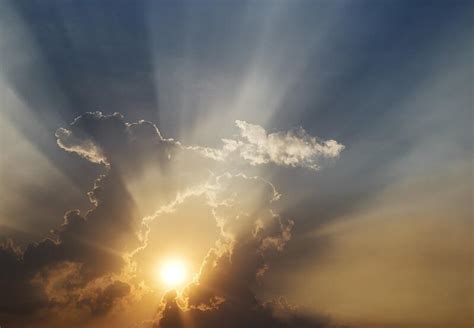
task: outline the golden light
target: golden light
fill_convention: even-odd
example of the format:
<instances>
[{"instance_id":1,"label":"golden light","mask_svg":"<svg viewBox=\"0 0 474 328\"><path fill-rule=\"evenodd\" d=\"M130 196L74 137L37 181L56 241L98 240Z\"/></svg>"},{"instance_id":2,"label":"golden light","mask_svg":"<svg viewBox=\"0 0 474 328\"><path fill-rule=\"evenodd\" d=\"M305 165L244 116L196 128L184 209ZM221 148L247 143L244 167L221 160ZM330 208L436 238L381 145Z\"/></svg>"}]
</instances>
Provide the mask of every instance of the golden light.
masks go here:
<instances>
[{"instance_id":1,"label":"golden light","mask_svg":"<svg viewBox=\"0 0 474 328\"><path fill-rule=\"evenodd\" d=\"M185 262L181 260L177 259L171 259L173 260L168 260L162 263L159 268L158 273L158 277L160 281L168 287L177 287L184 284L187 278L187 268Z\"/></svg>"}]
</instances>

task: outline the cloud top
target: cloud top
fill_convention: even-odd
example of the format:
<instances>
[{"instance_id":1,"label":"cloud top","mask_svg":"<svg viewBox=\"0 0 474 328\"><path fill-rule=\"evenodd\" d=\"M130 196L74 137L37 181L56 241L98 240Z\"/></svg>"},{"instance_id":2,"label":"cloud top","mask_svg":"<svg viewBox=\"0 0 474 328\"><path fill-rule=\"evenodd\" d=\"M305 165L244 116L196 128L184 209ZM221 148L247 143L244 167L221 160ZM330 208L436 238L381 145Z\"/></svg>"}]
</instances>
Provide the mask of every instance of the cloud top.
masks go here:
<instances>
[{"instance_id":1,"label":"cloud top","mask_svg":"<svg viewBox=\"0 0 474 328\"><path fill-rule=\"evenodd\" d=\"M205 156L217 160L224 161L228 159L230 155L235 154L253 166L271 163L281 166L307 168L313 170L319 170L321 161L325 159L337 158L344 149L346 147L334 140L322 140L316 137L311 136L301 127L292 130L275 132L269 133L261 126L237 119L235 123L239 130L239 136L234 139L222 139L224 146L220 149L216 149L205 147L195 147L193 148Z\"/></svg>"}]
</instances>

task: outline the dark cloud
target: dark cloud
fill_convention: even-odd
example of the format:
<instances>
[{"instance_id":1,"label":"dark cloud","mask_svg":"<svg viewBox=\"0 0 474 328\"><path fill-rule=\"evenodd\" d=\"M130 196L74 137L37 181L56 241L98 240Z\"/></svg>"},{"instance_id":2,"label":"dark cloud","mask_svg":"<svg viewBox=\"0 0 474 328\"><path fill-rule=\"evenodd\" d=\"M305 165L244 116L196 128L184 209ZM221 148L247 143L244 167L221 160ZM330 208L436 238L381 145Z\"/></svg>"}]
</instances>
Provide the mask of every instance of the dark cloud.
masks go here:
<instances>
[{"instance_id":1,"label":"dark cloud","mask_svg":"<svg viewBox=\"0 0 474 328\"><path fill-rule=\"evenodd\" d=\"M217 307L209 310L196 308L192 308L188 310L182 310L176 302L176 296L172 291L166 295L164 300L165 304L162 313L163 317L155 327L164 328L174 328L187 327L191 324L197 328L215 328L219 327L240 328L246 327L251 328L314 328L333 327L327 319L308 316L299 314L292 309L288 309L277 303L251 304L237 304L230 302L225 302Z\"/></svg>"},{"instance_id":2,"label":"dark cloud","mask_svg":"<svg viewBox=\"0 0 474 328\"><path fill-rule=\"evenodd\" d=\"M182 147L178 141L164 138L158 129L152 122L140 121L133 123L126 122L121 114L104 115L100 112L84 113L76 119L66 128L61 128L56 131L57 142L60 147L68 152L75 153L93 163L101 164L105 167L112 167L123 180L137 204L142 216L152 213L162 205L172 200L178 191L203 182L208 177L211 160L204 158L199 154Z\"/></svg>"},{"instance_id":3,"label":"dark cloud","mask_svg":"<svg viewBox=\"0 0 474 328\"><path fill-rule=\"evenodd\" d=\"M85 114L75 119L68 129L61 128L56 133L58 145L67 151L75 153L94 163L103 164L105 171L95 182L94 187L88 194L92 209L83 214L77 209L66 212L63 223L51 232L49 237L38 242L29 244L22 250L10 241L0 246L0 266L2 270L0 277L0 322L13 326L18 323L39 322L48 322L47 313L68 308L72 311L85 311L86 316L103 316L112 309L117 300L128 296L131 290L129 283L117 280L126 264L124 255L141 245L137 233L141 223L141 217L126 184L126 179L138 174L142 171L144 163L152 163L161 170L165 170L175 151L179 149L179 144L170 139L164 139L154 125L148 122L126 123L121 114L105 115L97 112Z\"/></svg>"},{"instance_id":4,"label":"dark cloud","mask_svg":"<svg viewBox=\"0 0 474 328\"><path fill-rule=\"evenodd\" d=\"M63 307L89 308L88 314L95 316L102 315L110 310L116 299L124 297L129 293L130 287L127 283L115 281L114 275L118 275L126 264L123 255L140 245L136 232L141 221L135 205L125 185L120 170L120 145L110 138L117 137L119 142L126 143L126 129L136 131L137 138L147 136L149 129L121 124L121 117L117 115L102 119L99 114L90 114L77 119L73 124L73 131L69 135L69 145L79 151L78 144L84 145L89 140L95 140L111 161L117 159L117 167L108 162L106 172L96 180L93 188L88 195L93 208L83 215L77 210L68 211L64 217L64 222L57 228L51 232L51 236L39 242L30 244L23 250L17 249L12 242L0 246L0 264L2 268L0 283L0 319L11 326L17 321L19 316L24 320L46 310L53 310Z\"/></svg>"},{"instance_id":5,"label":"dark cloud","mask_svg":"<svg viewBox=\"0 0 474 328\"><path fill-rule=\"evenodd\" d=\"M116 302L130 293L131 288L129 284L119 281L115 281L104 288L96 291L93 296L86 299L81 300L81 305L85 305L89 307L92 315L95 316L100 316L105 314L109 312Z\"/></svg>"},{"instance_id":6,"label":"dark cloud","mask_svg":"<svg viewBox=\"0 0 474 328\"><path fill-rule=\"evenodd\" d=\"M122 256L124 252L137 246L138 242L135 232L139 220L131 200L116 174L111 169L108 175L99 178L89 196L95 207L83 216L78 210L69 211L65 215L63 224L52 232L52 236L39 242L28 245L24 251L15 248L14 243L8 243L0 247L0 265L2 269L0 284L0 315L7 323L14 322L17 315L31 315L41 310L69 306L74 302L79 307L87 305L93 315L105 314L111 307L114 299L127 295L129 287L124 287L123 283L114 282L108 287L101 287L102 283L98 279L120 273L125 264ZM86 295L91 284L97 284L104 290L90 302L82 300L77 291L84 290ZM63 292L68 295L58 298Z\"/></svg>"},{"instance_id":7,"label":"dark cloud","mask_svg":"<svg viewBox=\"0 0 474 328\"><path fill-rule=\"evenodd\" d=\"M327 327L331 326L327 319L307 316L288 306L283 306L284 302L262 302L258 300L255 292L263 275L268 269L266 255L281 251L291 236L293 221L282 218L273 212L272 205L280 196L271 184L261 179L242 175L234 176L227 174L216 178L216 184L208 190L209 204L212 208L217 223L221 230L221 236L216 245L208 254L202 265L198 279L186 287L181 298L174 292L167 293L163 299L162 307L155 326L160 328L185 327L191 324L195 327L266 327Z\"/></svg>"},{"instance_id":8,"label":"dark cloud","mask_svg":"<svg viewBox=\"0 0 474 328\"><path fill-rule=\"evenodd\" d=\"M141 172L144 163L151 161L160 164L160 168L164 169L169 161L174 156L174 152L179 149L179 144L171 139L164 139L154 124L144 121L136 123L127 123L121 114L104 115L100 112L82 114L67 128L61 128L56 131L57 142L60 147L67 151L76 153L92 162L107 164L114 163L114 167L123 174Z\"/></svg>"},{"instance_id":9,"label":"dark cloud","mask_svg":"<svg viewBox=\"0 0 474 328\"><path fill-rule=\"evenodd\" d=\"M5 269L0 276L0 319L11 326L34 322L51 323L51 313L61 313L61 318L53 322L85 322L89 319L106 315L125 299L132 297L137 282L125 272L134 265L135 256L149 246L150 220L157 219L159 213L175 210L191 196L200 197L214 219L220 235L202 263L198 279L187 287L180 301L173 292L166 295L155 324L161 327L178 327L186 325L185 319L192 320L196 327L222 327L224 321L228 327L325 327L330 324L325 320L306 316L280 302L263 302L257 298L256 291L264 274L269 269L266 257L280 253L290 239L294 222L277 214L273 205L281 196L270 182L258 177L250 177L240 173L206 174L198 178L199 174L211 168L209 159L203 158L191 148L182 147L178 141L163 138L156 126L149 122L127 123L121 114L106 115L96 112L79 116L67 129L61 128L56 133L58 145L66 151L77 154L91 162L102 165L104 172L96 181L88 196L93 208L84 214L77 210L67 211L62 224L51 232L51 236L22 250L10 242L0 247L0 266ZM134 199L140 198L128 191L135 180L139 180L151 164L152 169L160 171L159 178L145 182L169 191L176 199L171 203L163 201L154 204L158 210L154 216L143 218ZM171 183L175 177L181 183Z\"/></svg>"},{"instance_id":10,"label":"dark cloud","mask_svg":"<svg viewBox=\"0 0 474 328\"><path fill-rule=\"evenodd\" d=\"M0 298L0 317L3 321L10 314L20 314L26 311L31 311L44 303L44 293L27 282L31 278L31 274L26 270L25 265L21 260L21 254L20 250L16 249L13 243L9 242L0 246L0 265L2 269L0 271L0 287L2 291Z\"/></svg>"}]
</instances>

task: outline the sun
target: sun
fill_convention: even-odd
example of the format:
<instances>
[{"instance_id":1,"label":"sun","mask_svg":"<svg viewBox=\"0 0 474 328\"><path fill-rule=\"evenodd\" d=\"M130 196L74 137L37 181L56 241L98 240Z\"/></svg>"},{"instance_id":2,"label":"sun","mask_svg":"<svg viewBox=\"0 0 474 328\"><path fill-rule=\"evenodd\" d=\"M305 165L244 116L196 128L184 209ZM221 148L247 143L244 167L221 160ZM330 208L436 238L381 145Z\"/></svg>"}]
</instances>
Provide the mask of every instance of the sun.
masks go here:
<instances>
[{"instance_id":1,"label":"sun","mask_svg":"<svg viewBox=\"0 0 474 328\"><path fill-rule=\"evenodd\" d=\"M182 285L186 282L187 278L187 267L184 261L179 259L170 259L172 260L167 260L161 263L157 271L157 278L160 282L168 287L178 287Z\"/></svg>"}]
</instances>

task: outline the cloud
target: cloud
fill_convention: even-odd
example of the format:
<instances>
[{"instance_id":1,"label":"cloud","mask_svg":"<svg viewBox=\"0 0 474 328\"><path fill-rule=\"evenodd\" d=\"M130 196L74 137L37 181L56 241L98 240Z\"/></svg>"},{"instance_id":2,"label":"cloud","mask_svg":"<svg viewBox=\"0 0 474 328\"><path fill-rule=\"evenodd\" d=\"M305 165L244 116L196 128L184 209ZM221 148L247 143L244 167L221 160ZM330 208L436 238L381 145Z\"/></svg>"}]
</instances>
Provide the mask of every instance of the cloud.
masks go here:
<instances>
[{"instance_id":1,"label":"cloud","mask_svg":"<svg viewBox=\"0 0 474 328\"><path fill-rule=\"evenodd\" d=\"M143 216L153 213L156 209L174 199L176 193L202 183L209 175L209 170L215 161L185 148L177 141L163 137L158 129L153 123L142 120L134 123L126 122L121 114L104 115L100 112L84 113L78 117L66 128L61 128L56 131L57 143L62 149L80 156L93 163L100 164L105 168L112 168L120 177L136 203L140 212Z\"/></svg>"},{"instance_id":2,"label":"cloud","mask_svg":"<svg viewBox=\"0 0 474 328\"><path fill-rule=\"evenodd\" d=\"M137 215L133 204L120 179L112 169L107 175L97 179L93 189L89 194L90 200L94 207L83 216L78 210L69 211L65 214L63 224L53 231L51 237L36 243L29 244L24 251L17 249L12 242L0 246L0 265L2 269L0 281L0 319L6 324L13 326L16 321L29 319L34 321L42 319L36 317L42 311L70 307L73 303L78 308L90 308L84 315L93 315L104 314L111 308L104 303L112 305L116 299L127 295L122 284L121 293L110 290L109 285L118 285L117 279L125 265L123 253L138 246L136 231L141 218ZM95 299L85 303L84 298Z\"/></svg>"},{"instance_id":3,"label":"cloud","mask_svg":"<svg viewBox=\"0 0 474 328\"><path fill-rule=\"evenodd\" d=\"M265 259L267 254L282 251L285 245L291 239L291 231L294 221L282 218L274 212L272 204L281 197L272 184L258 177L249 177L242 174L235 175L225 174L215 178L212 183L208 183L204 192L221 234L215 245L208 253L202 264L198 278L188 285L180 297L174 292L167 293L163 299L160 312L154 326L163 328L176 327L185 327L192 323L194 327L260 327L331 327L329 321L325 318L307 316L280 302L263 302L258 299L255 291L268 267ZM185 201L177 205L183 206Z\"/></svg>"},{"instance_id":4,"label":"cloud","mask_svg":"<svg viewBox=\"0 0 474 328\"><path fill-rule=\"evenodd\" d=\"M101 149L90 139L85 139L85 140L75 137L71 131L67 129L63 128L59 128L56 132L57 142L60 147L67 151L75 153L84 158L94 163L101 164L101 163L106 164L108 163L106 158Z\"/></svg>"},{"instance_id":5,"label":"cloud","mask_svg":"<svg viewBox=\"0 0 474 328\"><path fill-rule=\"evenodd\" d=\"M334 140L321 140L308 134L302 127L285 132L278 132L268 133L263 127L236 119L235 124L240 130L240 136L236 139L222 139L224 144L222 149L217 149L206 147L195 146L190 148L195 150L207 157L220 161L224 161L232 154L236 154L242 159L253 165L258 165L272 163L282 166L293 167L302 167L314 170L320 169L320 162L324 159L337 158L345 147L345 146Z\"/></svg>"},{"instance_id":6,"label":"cloud","mask_svg":"<svg viewBox=\"0 0 474 328\"><path fill-rule=\"evenodd\" d=\"M2 270L0 282L0 321L13 327L19 319L26 324L29 319L39 324L42 320L49 320L45 312L68 308L82 309L84 317L91 316L104 315L110 310L117 299L128 296L128 282L118 282L126 264L124 254L140 246L137 232L142 220L124 182L122 173L139 164L140 156L147 156L146 149L150 147L161 150L161 153L150 155L158 158L169 157L165 153L174 142L163 140L153 125L144 122L133 124L124 123L122 115L116 114L106 117L100 113L87 113L74 121L69 129L59 129L57 133L58 143L63 149L77 154L95 163L105 164L107 171L96 180L92 190L88 194L92 208L84 214L77 210L68 211L64 216L64 222L51 232L51 236L36 243L29 244L24 250L19 250L12 241L0 246L0 266ZM136 156L126 156L127 150ZM132 151L135 142L140 146Z\"/></svg>"},{"instance_id":7,"label":"cloud","mask_svg":"<svg viewBox=\"0 0 474 328\"><path fill-rule=\"evenodd\" d=\"M188 286L183 295L184 308L178 305L176 296L169 294L164 299L155 323L162 327L174 327L175 319L190 316L198 327L221 327L223 318L229 318L236 327L327 327L326 320L311 318L282 307L279 302L268 303L257 299L256 290L262 277L269 268L266 259L267 255L281 252L290 239L294 221L279 215L272 206L282 197L271 183L259 177L250 177L242 173L208 173L215 165L233 152L253 165L273 162L278 165L317 168L316 160L337 157L343 146L333 141L319 142L302 130L269 134L261 127L237 120L242 136L237 140L224 140L223 150L210 150L208 155L202 152L205 148L185 147L175 140L163 138L156 126L149 122L127 123L121 114L106 115L96 112L82 115L75 119L68 128L61 128L56 131L57 143L65 151L79 155L89 161L103 166L104 171L88 194L92 209L84 213L74 209L65 213L63 223L51 232L49 237L20 249L11 241L0 246L0 322L13 327L34 323L40 326L85 322L107 314L126 300L138 297L137 290L148 290L136 269L137 259L150 244L151 222L163 215L185 206L190 199L199 200L214 220L218 236L202 263L198 279ZM137 180L152 188L153 194L162 195L165 188L172 197L171 201L165 198L151 202L158 210L155 215L143 217L135 200L143 198L129 192ZM151 170L159 172L152 179L146 174ZM212 158L212 152L222 158Z\"/></svg>"},{"instance_id":8,"label":"cloud","mask_svg":"<svg viewBox=\"0 0 474 328\"><path fill-rule=\"evenodd\" d=\"M69 152L75 153L94 163L102 163L108 165L112 162L119 167L123 166L137 170L139 164L147 160L152 160L163 165L168 162L181 151L190 150L216 161L225 161L233 154L253 165L259 165L271 163L282 166L293 167L302 167L316 170L320 169L320 162L325 159L337 158L345 147L341 144L334 140L321 140L310 135L302 127L288 131L268 133L263 127L240 120L234 122L241 132L237 139L222 139L223 147L218 149L202 146L184 146L172 139L164 139L155 124L145 121L140 121L136 123L127 123L121 114L105 115L99 112L85 114L74 120L69 129L61 128L56 131L57 142L59 146Z\"/></svg>"},{"instance_id":9,"label":"cloud","mask_svg":"<svg viewBox=\"0 0 474 328\"><path fill-rule=\"evenodd\" d=\"M253 328L323 328L334 327L325 317L308 316L294 311L294 309L287 308L276 302L257 304L259 303L248 304L224 302L211 309L205 309L193 308L186 310L181 309L176 300L176 293L170 292L165 296L163 313L160 322L152 327L165 328L176 328L187 327L191 324L197 328L218 328L222 327L235 328L240 328L244 327Z\"/></svg>"},{"instance_id":10,"label":"cloud","mask_svg":"<svg viewBox=\"0 0 474 328\"><path fill-rule=\"evenodd\" d=\"M130 285L124 282L120 281L115 281L103 288L96 291L93 297L86 298L81 300L81 305L86 305L90 308L92 316L100 316L108 313L118 300L122 299L129 294L131 289Z\"/></svg>"},{"instance_id":11,"label":"cloud","mask_svg":"<svg viewBox=\"0 0 474 328\"><path fill-rule=\"evenodd\" d=\"M142 120L136 123L127 123L119 112L112 115L104 115L100 112L88 112L76 118L70 125L68 129L60 128L56 131L57 143L61 148L69 152L75 153L94 163L100 163L108 165L112 163L118 171L138 171L142 168L141 163L148 160L152 161L156 164L164 165L171 160L175 152L180 149L180 144L172 139L164 139L158 129L153 123Z\"/></svg>"}]
</instances>

